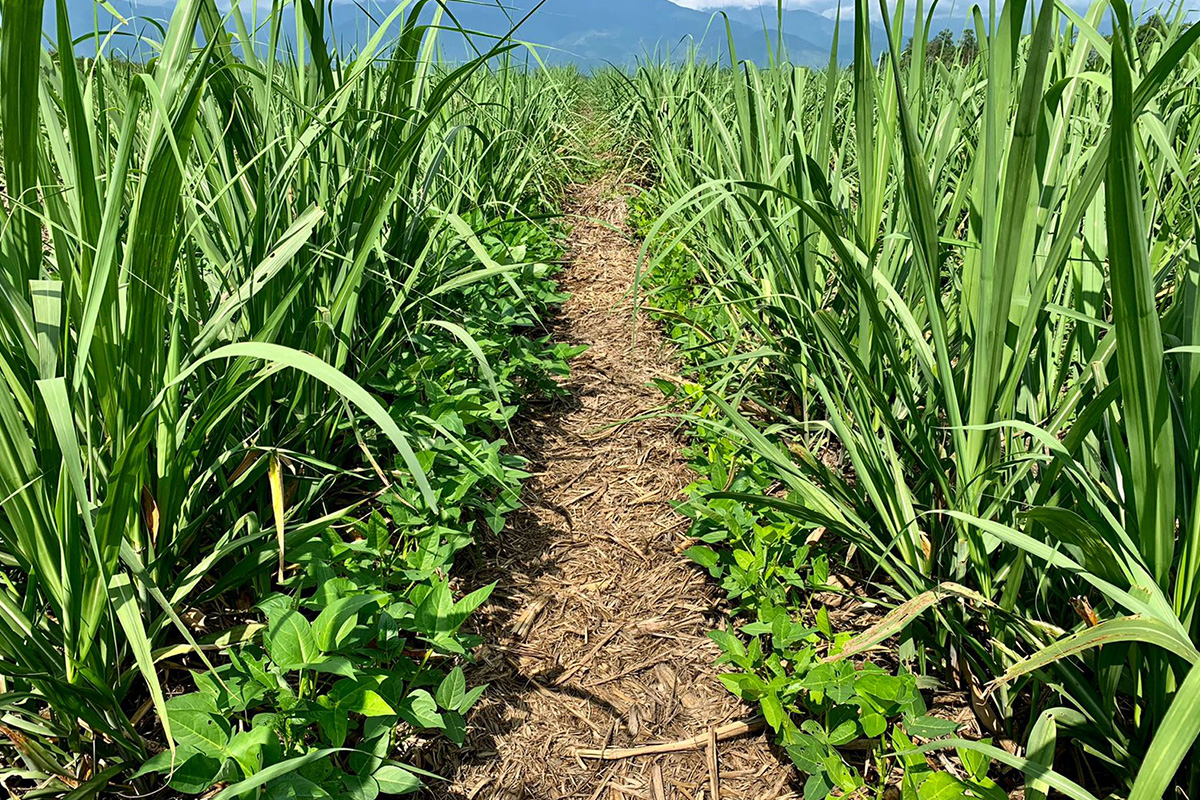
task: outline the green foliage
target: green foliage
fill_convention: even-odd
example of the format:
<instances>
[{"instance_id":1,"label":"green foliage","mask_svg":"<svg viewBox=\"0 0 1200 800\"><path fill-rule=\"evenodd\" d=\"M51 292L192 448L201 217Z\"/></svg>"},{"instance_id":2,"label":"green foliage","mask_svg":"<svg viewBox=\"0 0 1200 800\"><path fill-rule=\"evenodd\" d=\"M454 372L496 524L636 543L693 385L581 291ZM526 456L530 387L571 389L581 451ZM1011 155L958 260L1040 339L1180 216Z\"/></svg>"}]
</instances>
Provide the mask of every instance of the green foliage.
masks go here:
<instances>
[{"instance_id":1,"label":"green foliage","mask_svg":"<svg viewBox=\"0 0 1200 800\"><path fill-rule=\"evenodd\" d=\"M834 631L827 608L814 601L819 594L845 592L831 579L829 555L819 543L806 544L813 529L785 511L763 507L752 499L771 491L770 466L744 454L727 436L714 435L709 427L695 429L691 464L704 476L688 490L693 499L680 508L693 519L690 535L698 540L685 554L709 571L748 622L740 625L737 634L716 630L710 635L723 651L719 661L740 670L720 676L730 692L759 707L784 751L807 777L804 789L807 800L822 800L837 790L848 794L867 785L857 767L865 750L879 774L887 775L891 767L890 744L905 734L927 740L954 734L958 724L928 714L916 677L902 668L896 675L871 662L827 661L827 656L837 656L851 639L851 633ZM997 790L988 778L986 760L973 785L963 784L961 794L992 798ZM940 778L925 787L914 775L914 782L905 785L904 798L934 798L941 789ZM847 757L838 749L853 746Z\"/></svg>"},{"instance_id":2,"label":"green foliage","mask_svg":"<svg viewBox=\"0 0 1200 800\"><path fill-rule=\"evenodd\" d=\"M518 501L522 462L503 452L509 421L528 393L551 392L574 350L548 342L539 319L560 298L552 280L558 233L546 222L569 168L562 151L573 132L571 76L518 72L498 62L508 44L457 67L435 63L443 9L419 0L378 21L373 39L353 52L338 51L322 14L302 3L295 26L281 6L249 23L245 6L190 0L176 4L154 59L135 69L119 58L75 59L63 3L56 3L58 53L48 54L41 36L42 2L5 4L0 22L0 133L5 185L0 215L0 387L0 711L5 719L4 778L66 794L82 779L95 780L82 796L123 785L152 748L181 740L167 704L177 673L162 668L168 652L200 674L228 670L223 648L240 641L240 626L200 645L188 610L229 609L283 587L297 604L309 599L284 571L319 530L361 521L384 488L393 504L395 558L416 557L413 586L376 586L412 604L419 581L444 587L453 554L469 543L479 519L497 529ZM282 658L253 656L310 703L323 668L368 654L315 651L300 634ZM337 755L313 741L281 739L281 757L244 780L288 781L292 797L306 790L295 770L320 771ZM443 620L435 647L461 657L469 645ZM219 748L197 753L227 771L243 768ZM374 779L399 787L409 779L390 766ZM197 760L189 778L196 787L213 764ZM287 693L281 688L254 701L276 707ZM291 625L317 623L298 604ZM247 716L239 733L259 737Z\"/></svg>"},{"instance_id":3,"label":"green foliage","mask_svg":"<svg viewBox=\"0 0 1200 800\"><path fill-rule=\"evenodd\" d=\"M692 508L701 544L691 552L751 615L775 606L797 621L818 618L805 601L818 556L804 545L820 530L820 546L871 583L863 589L888 604L933 597L952 585L961 602L922 604L897 627L905 667L930 678L993 684L983 716L994 735L1029 742L1039 760L986 751L1046 787L1085 799L1089 792L1048 767L1065 763L1037 722L1047 713L1073 735L1058 746L1091 756L1090 785L1157 797L1170 786L1194 792L1200 772L1187 757L1197 732L1176 722L1188 713L1200 631L1195 400L1196 199L1200 31L1179 14L1137 27L1125 2L1097 2L1083 16L1057 4L1005 3L992 18L975 9L972 58L949 58L945 36L929 47L932 18L920 8L908 51L905 13L882 7L889 52L873 64L868 3L856 5L855 64L848 70L698 64L645 64L614 98L619 113L630 113L657 180L633 218L648 240L639 292L644 306L660 314L689 360L693 385L665 388L695 424L702 481ZM1098 32L1110 9L1116 24L1111 38Z\"/></svg>"},{"instance_id":4,"label":"green foliage","mask_svg":"<svg viewBox=\"0 0 1200 800\"><path fill-rule=\"evenodd\" d=\"M405 794L422 786L418 773L389 761L398 731L438 731L460 745L466 734L465 716L486 687L467 688L461 666L447 667L444 656L465 654L478 640L461 632L464 621L489 595L493 587L485 586L456 601L444 575L464 537L447 536L435 526L423 536L394 538L409 516L397 497L392 511L402 522L391 528L378 511L346 537L328 528L293 550L290 560L298 569L288 582L289 594L272 594L258 604L267 620L260 643L246 644L228 653L228 662L214 670L193 672L196 691L174 697L166 705L176 749L160 753L144 765L140 774L166 773L174 790L195 795L217 782L237 783L277 768L264 786L264 797L310 796ZM304 762L302 756L325 751L330 757Z\"/></svg>"},{"instance_id":5,"label":"green foliage","mask_svg":"<svg viewBox=\"0 0 1200 800\"><path fill-rule=\"evenodd\" d=\"M806 800L823 800L836 791L849 794L866 786L863 776L839 748L853 747L858 765L862 763L861 753L865 750L879 774L889 774L889 746L906 735L930 740L955 733L959 725L928 714L915 677L909 673L891 674L873 664L857 665L850 661L828 661L820 655L821 650L836 655L850 634L833 634L823 609L817 613L813 628L797 623L787 609L773 607L758 611L756 621L743 625L740 632L750 638L748 646L741 638L719 631L710 634L724 653L719 661L735 666L741 671L722 675L722 681L735 695L758 706L780 745L807 778L804 789ZM972 782L961 784L964 792L969 788L979 797L995 797L996 787L987 777L987 759L972 772ZM937 783L923 788L918 773L910 768L904 797L927 798Z\"/></svg>"},{"instance_id":6,"label":"green foliage","mask_svg":"<svg viewBox=\"0 0 1200 800\"><path fill-rule=\"evenodd\" d=\"M503 452L503 429L529 392L558 391L553 376L567 373L567 359L580 350L523 335L536 327L537 316L564 298L555 291L549 268L543 263L523 268L516 277L527 299L509 301L506 280L479 281L449 294L446 300L462 311L460 330L475 347L440 328L412 340L412 358L400 362L375 389L394 400L389 412L397 419L420 415L431 427L417 456L439 509L435 515L421 508L421 488L404 475L379 498L391 521L376 510L344 534L326 527L307 540L288 539L286 594L271 594L257 605L267 620L260 641L237 647L216 670L193 672L196 692L175 697L166 704L177 753L163 752L146 762L139 774L163 773L178 792L201 793L216 783L252 782L265 774L261 797L402 795L420 789L422 773L389 760L399 736L434 732L462 745L466 735L466 716L486 687L468 688L462 669L451 660L468 656L480 639L461 630L469 615L491 595L489 585L456 600L448 575L458 551L470 545L478 520L499 533L506 514L518 507L523 460ZM503 250L523 260L531 247L549 258L557 253L557 243L544 230L524 224L506 223L481 240L499 259ZM480 354L491 367L487 378L481 372Z\"/></svg>"}]
</instances>

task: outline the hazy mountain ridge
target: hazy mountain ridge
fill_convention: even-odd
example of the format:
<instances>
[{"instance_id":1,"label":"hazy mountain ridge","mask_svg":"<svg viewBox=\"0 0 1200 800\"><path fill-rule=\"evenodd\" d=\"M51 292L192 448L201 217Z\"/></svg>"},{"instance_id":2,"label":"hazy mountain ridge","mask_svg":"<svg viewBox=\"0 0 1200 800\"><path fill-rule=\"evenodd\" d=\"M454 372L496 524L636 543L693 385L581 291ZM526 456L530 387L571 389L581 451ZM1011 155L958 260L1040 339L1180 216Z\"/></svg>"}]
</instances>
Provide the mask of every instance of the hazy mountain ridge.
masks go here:
<instances>
[{"instance_id":1,"label":"hazy mountain ridge","mask_svg":"<svg viewBox=\"0 0 1200 800\"><path fill-rule=\"evenodd\" d=\"M513 38L538 46L539 55L549 63L575 63L588 70L608 63L627 65L648 57L682 56L692 45L704 59L728 61L730 35L739 58L766 65L778 40L774 10L765 15L756 9L728 9L729 27L721 14L684 8L666 0L546 0L520 27ZM822 65L828 62L835 22L812 12L795 10L786 12L783 41L789 59L796 64ZM495 36L503 35L537 5L535 0L517 0L502 7L478 2L448 4L453 17L465 29L485 34L474 38L476 48L486 49ZM364 41L375 25L356 3L339 1L330 5L332 35L345 47ZM109 0L123 17L165 21L171 14L173 3ZM92 30L95 8L91 0L67 0L74 37ZM474 51L459 33L443 32L440 43L444 56L460 60ZM853 23L843 22L841 50L843 62L851 52ZM382 20L395 6L394 1L366 4L371 16ZM117 49L132 51L135 39L131 31L114 42ZM53 3L47 3L46 30L52 34L55 28ZM102 31L113 20L102 8L98 13ZM764 15L771 35L764 31Z\"/></svg>"},{"instance_id":2,"label":"hazy mountain ridge","mask_svg":"<svg viewBox=\"0 0 1200 800\"><path fill-rule=\"evenodd\" d=\"M588 66L607 62L625 64L650 54L683 53L693 44L708 59L728 59L728 35L724 21L719 15L682 8L666 0L547 0L522 26L516 35L517 39L546 46L548 56L555 61L575 61ZM733 21L731 27L734 46L739 57L765 63L769 57L768 44L762 28ZM500 9L465 5L462 10L454 9L455 15L464 26L490 32L503 31L508 20ZM809 41L788 33L785 37L786 48L793 59L807 64L828 58L828 41ZM531 4L510 13L518 19Z\"/></svg>"}]
</instances>

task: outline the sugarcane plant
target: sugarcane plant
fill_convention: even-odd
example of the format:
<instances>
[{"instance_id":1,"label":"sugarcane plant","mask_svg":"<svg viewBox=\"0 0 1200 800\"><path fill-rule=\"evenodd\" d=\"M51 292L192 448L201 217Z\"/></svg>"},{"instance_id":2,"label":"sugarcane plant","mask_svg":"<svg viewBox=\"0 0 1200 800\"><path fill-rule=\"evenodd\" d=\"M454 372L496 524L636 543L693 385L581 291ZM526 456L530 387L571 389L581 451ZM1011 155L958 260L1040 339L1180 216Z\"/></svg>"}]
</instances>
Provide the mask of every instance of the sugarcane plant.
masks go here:
<instances>
[{"instance_id":1,"label":"sugarcane plant","mask_svg":"<svg viewBox=\"0 0 1200 800\"><path fill-rule=\"evenodd\" d=\"M476 59L454 66L434 66L437 35L446 25L443 6L419 0L400 3L357 50L343 55L329 37L325 3L274 4L263 19L204 0L178 2L150 60L111 55L118 30L93 32L94 57L78 58L64 0L56 0L54 50L43 43L41 0L5 0L0 18L2 197L0 208L0 559L0 732L24 762L18 778L99 791L115 773L128 774L160 745L175 753L161 660L180 648L211 670L219 652L253 635L253 624L226 633L219 646L198 644L184 613L244 586L262 598L283 579L288 547L355 513L378 482L412 487L408 510L438 517L440 501L428 478L430 441L459 443L464 435L419 412L390 413L375 390L399 391L389 369L432 341L450 341L475 357L503 412L496 375L455 307L466 287L497 279L513 309L528 301L513 274L535 276L522 255L487 244L463 216L512 216L525 187L493 184L468 160L448 179L447 112L463 88L482 64L510 48L503 38L489 42ZM455 457L509 485L511 469L463 444ZM528 287L546 294L544 264ZM498 123L491 136L514 136Z\"/></svg>"},{"instance_id":2,"label":"sugarcane plant","mask_svg":"<svg viewBox=\"0 0 1200 800\"><path fill-rule=\"evenodd\" d=\"M852 66L841 69L835 51L827 69L647 65L630 82L634 113L655 164L662 214L650 231L644 275L687 252L708 311L694 339L711 404L725 421L702 421L769 465L788 497L714 491L708 497L785 510L814 529L854 545L865 573L899 606L896 623L913 668L964 686L987 733L1027 744L1022 758L993 747L986 754L1026 769L1033 792L1085 790L1046 773L1061 729L1141 798L1158 797L1172 784L1194 792L1198 773L1183 761L1196 736L1196 480L1194 412L1196 239L1197 31L1182 11L1138 28L1126 4L1097 2L1081 15L1065 4L1011 2L970 12L979 53L950 64L925 55L934 10L918 2L911 44L905 48L907 9L880 5L886 51L876 59L869 4L856 2ZM1114 34L1100 33L1110 15Z\"/></svg>"}]
</instances>

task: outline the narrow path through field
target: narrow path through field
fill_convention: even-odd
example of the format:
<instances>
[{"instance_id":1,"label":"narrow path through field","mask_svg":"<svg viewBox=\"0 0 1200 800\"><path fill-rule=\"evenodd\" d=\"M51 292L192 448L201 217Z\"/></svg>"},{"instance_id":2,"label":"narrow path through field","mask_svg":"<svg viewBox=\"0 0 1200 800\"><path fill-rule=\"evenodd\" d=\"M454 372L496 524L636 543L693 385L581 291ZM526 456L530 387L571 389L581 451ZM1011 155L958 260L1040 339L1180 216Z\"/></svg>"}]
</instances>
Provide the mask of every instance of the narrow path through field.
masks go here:
<instances>
[{"instance_id":1,"label":"narrow path through field","mask_svg":"<svg viewBox=\"0 0 1200 800\"><path fill-rule=\"evenodd\" d=\"M679 800L711 798L709 752L699 750L605 762L577 759L574 748L621 747L707 736L713 727L750 717L752 712L729 695L717 680L716 649L704 634L717 624L717 591L682 553L686 523L670 506L691 479L672 420L661 417L615 425L660 408L664 396L649 383L655 377L673 378L672 354L652 324L641 324L635 347L628 291L636 268L637 246L625 233L626 204L615 178L571 188L566 212L573 227L561 284L571 295L553 326L557 341L589 344L590 349L573 363L569 398L537 409L516 428L517 449L533 463L525 508L501 535L483 543L471 585L499 581L493 600L474 623L487 642L469 676L470 684L491 684L472 719L468 742L461 750L440 743L418 753L420 766L452 779L431 789L431 798L557 800L561 798ZM721 799L793 797L786 771L760 734L720 743L717 749Z\"/></svg>"}]
</instances>

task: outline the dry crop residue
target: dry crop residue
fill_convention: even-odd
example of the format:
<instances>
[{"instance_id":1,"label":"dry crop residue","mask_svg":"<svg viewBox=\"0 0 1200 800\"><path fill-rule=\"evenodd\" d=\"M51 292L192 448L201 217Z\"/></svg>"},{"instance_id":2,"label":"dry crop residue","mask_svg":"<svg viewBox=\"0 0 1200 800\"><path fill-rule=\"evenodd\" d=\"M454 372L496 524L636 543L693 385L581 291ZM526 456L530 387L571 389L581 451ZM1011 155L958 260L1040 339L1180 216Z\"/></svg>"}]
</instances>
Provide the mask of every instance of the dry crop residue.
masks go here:
<instances>
[{"instance_id":1,"label":"dry crop residue","mask_svg":"<svg viewBox=\"0 0 1200 800\"><path fill-rule=\"evenodd\" d=\"M560 286L572 295L553 324L557 341L588 344L590 349L573 362L569 398L534 411L515 428L516 450L532 461L525 510L514 515L503 534L483 543L469 585L499 581L492 602L480 610L473 626L487 640L467 680L491 685L470 719L469 739L461 751L444 742L430 742L410 754L418 766L451 779L428 789L429 797L480 800L555 800L559 798L685 800L712 798L713 750L710 731L753 715L718 682L717 649L704 634L719 624L717 588L682 553L687 523L670 507L692 478L671 418L653 415L665 402L651 379L675 376L671 353L652 324L642 323L635 339L629 294L639 251L625 231L626 204L613 178L571 189L566 212L573 227ZM715 751L720 798L794 798L790 770L772 753L762 732L717 743ZM704 748L607 761L578 758L577 748L618 748L697 738L707 741Z\"/></svg>"}]
</instances>

